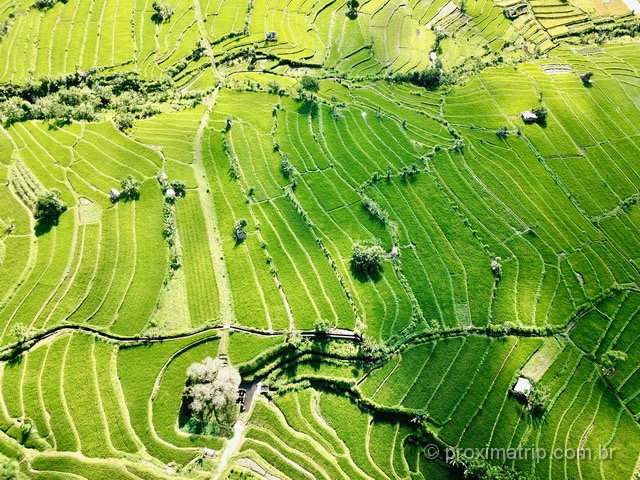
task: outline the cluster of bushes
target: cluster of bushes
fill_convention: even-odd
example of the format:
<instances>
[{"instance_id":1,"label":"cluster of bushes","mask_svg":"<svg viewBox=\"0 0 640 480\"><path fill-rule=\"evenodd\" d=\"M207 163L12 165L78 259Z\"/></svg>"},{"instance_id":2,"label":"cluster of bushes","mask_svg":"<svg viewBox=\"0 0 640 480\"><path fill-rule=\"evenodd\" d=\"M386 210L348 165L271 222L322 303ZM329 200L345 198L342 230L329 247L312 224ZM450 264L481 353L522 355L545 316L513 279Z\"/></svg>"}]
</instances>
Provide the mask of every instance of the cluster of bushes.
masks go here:
<instances>
[{"instance_id":1,"label":"cluster of bushes","mask_svg":"<svg viewBox=\"0 0 640 480\"><path fill-rule=\"evenodd\" d=\"M287 153L283 152L281 155L282 158L281 163L281 169L283 176L287 179L291 178L295 172L295 168L291 162Z\"/></svg>"},{"instance_id":2,"label":"cluster of bushes","mask_svg":"<svg viewBox=\"0 0 640 480\"><path fill-rule=\"evenodd\" d=\"M530 477L509 466L491 464L487 461L477 458L468 458L461 455L457 455L448 462L453 466L460 469L464 479L475 480L528 480Z\"/></svg>"},{"instance_id":3,"label":"cluster of bushes","mask_svg":"<svg viewBox=\"0 0 640 480\"><path fill-rule=\"evenodd\" d=\"M186 184L180 180L176 180L171 182L162 180L160 181L164 195L169 188L174 190L175 196L165 196L165 200L163 208L163 236L169 249L169 275L166 281L172 278L173 272L181 267L178 245L177 244L177 225L175 213L175 199L186 195Z\"/></svg>"},{"instance_id":4,"label":"cluster of bushes","mask_svg":"<svg viewBox=\"0 0 640 480\"><path fill-rule=\"evenodd\" d=\"M443 71L439 68L435 67L434 68L398 74L392 77L393 81L409 83L429 89L434 89L442 85L450 83L450 77Z\"/></svg>"},{"instance_id":5,"label":"cluster of bushes","mask_svg":"<svg viewBox=\"0 0 640 480\"><path fill-rule=\"evenodd\" d=\"M388 212L383 209L376 201L368 196L363 194L362 197L362 203L365 210L371 215L379 220L383 225L388 223L389 217Z\"/></svg>"},{"instance_id":6,"label":"cluster of bushes","mask_svg":"<svg viewBox=\"0 0 640 480\"><path fill-rule=\"evenodd\" d=\"M178 248L176 243L177 231L177 224L175 216L175 205L169 202L165 202L163 209L163 237L164 237L169 249L169 277L167 280L171 278L174 271L180 268L181 264L179 259Z\"/></svg>"},{"instance_id":7,"label":"cluster of bushes","mask_svg":"<svg viewBox=\"0 0 640 480\"><path fill-rule=\"evenodd\" d=\"M47 10L53 7L56 3L60 2L61 3L67 3L67 0L35 0L33 7L39 10Z\"/></svg>"},{"instance_id":8,"label":"cluster of bushes","mask_svg":"<svg viewBox=\"0 0 640 480\"><path fill-rule=\"evenodd\" d=\"M44 77L36 81L32 81L23 86L8 84L0 87L0 120L6 125L21 121L36 119L68 122L73 120L82 121L95 121L101 113L107 110L115 111L115 121L119 128L129 128L135 118L143 118L159 113L157 104L170 101L192 100L189 95L175 95L168 92L173 85L169 80L159 81L151 81L141 80L136 73L132 72L102 75L96 70L85 72L77 72L59 77Z\"/></svg>"},{"instance_id":9,"label":"cluster of bushes","mask_svg":"<svg viewBox=\"0 0 640 480\"><path fill-rule=\"evenodd\" d=\"M0 22L0 41L9 31L9 25L8 21L4 20L6 21Z\"/></svg>"},{"instance_id":10,"label":"cluster of bushes","mask_svg":"<svg viewBox=\"0 0 640 480\"><path fill-rule=\"evenodd\" d=\"M595 25L589 30L581 32L580 39L581 43L586 44L591 44L595 43L600 44L611 39L624 36L637 37L640 33L640 21L635 18L628 19L630 20Z\"/></svg>"},{"instance_id":11,"label":"cluster of bushes","mask_svg":"<svg viewBox=\"0 0 640 480\"><path fill-rule=\"evenodd\" d=\"M560 333L564 330L562 327L550 325L541 326L525 325L517 325L509 322L498 324L491 324L486 327L486 333L490 335L506 335L513 334L537 336L545 336Z\"/></svg>"},{"instance_id":12,"label":"cluster of bushes","mask_svg":"<svg viewBox=\"0 0 640 480\"><path fill-rule=\"evenodd\" d=\"M359 6L359 4L358 0L347 0L346 4L348 8L348 10L346 14L348 18L353 19L357 18L358 12L357 10Z\"/></svg>"}]
</instances>

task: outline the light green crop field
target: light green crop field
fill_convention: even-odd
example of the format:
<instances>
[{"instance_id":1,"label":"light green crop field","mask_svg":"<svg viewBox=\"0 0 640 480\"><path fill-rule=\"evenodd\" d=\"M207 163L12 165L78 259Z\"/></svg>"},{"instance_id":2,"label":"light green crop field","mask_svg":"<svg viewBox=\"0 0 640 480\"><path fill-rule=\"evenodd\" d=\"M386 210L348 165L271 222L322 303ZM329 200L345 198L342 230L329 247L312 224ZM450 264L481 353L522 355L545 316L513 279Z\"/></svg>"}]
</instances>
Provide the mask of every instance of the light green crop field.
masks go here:
<instances>
[{"instance_id":1,"label":"light green crop field","mask_svg":"<svg viewBox=\"0 0 640 480\"><path fill-rule=\"evenodd\" d=\"M640 20L622 0L350 0L344 3L325 0L161 0L0 0L0 479L317 479L640 480ZM237 367L242 377L237 420L227 436L212 423L194 421L185 393L188 367L210 356ZM356 245L371 246L373 268L361 269L353 255ZM53 216L43 214L42 202L49 191L66 206ZM126 181L138 184L136 195L127 196Z\"/></svg>"}]
</instances>

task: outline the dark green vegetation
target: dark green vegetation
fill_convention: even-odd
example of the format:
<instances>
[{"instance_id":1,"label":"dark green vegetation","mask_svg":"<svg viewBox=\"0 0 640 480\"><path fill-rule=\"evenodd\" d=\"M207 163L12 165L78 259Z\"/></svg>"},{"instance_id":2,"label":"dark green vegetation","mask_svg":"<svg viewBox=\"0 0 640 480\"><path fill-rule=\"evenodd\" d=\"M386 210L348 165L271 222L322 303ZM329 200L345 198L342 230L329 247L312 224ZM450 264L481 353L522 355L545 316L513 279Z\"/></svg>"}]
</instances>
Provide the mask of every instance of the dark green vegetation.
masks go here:
<instances>
[{"instance_id":1,"label":"dark green vegetation","mask_svg":"<svg viewBox=\"0 0 640 480\"><path fill-rule=\"evenodd\" d=\"M69 479L234 478L409 479L455 478L630 479L638 476L640 449L640 163L640 61L637 19L621 3L580 0L512 2L374 1L272 3L268 1L146 2L91 0L0 2L0 460L0 477ZM216 382L187 376L188 367L210 357L240 369L247 408L232 427L239 406L234 385L220 401L233 413L223 420L210 404ZM545 452L545 457L469 458L482 448ZM520 376L532 382L529 396L512 392Z\"/></svg>"}]
</instances>

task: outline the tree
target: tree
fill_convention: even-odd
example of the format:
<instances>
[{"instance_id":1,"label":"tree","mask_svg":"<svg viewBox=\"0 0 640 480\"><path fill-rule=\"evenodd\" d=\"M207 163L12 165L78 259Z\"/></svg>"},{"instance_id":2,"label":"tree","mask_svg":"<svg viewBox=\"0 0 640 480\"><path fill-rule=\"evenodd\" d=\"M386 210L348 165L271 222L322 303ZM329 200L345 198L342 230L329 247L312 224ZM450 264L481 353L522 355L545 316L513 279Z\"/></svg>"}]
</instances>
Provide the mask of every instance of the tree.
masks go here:
<instances>
[{"instance_id":1,"label":"tree","mask_svg":"<svg viewBox=\"0 0 640 480\"><path fill-rule=\"evenodd\" d=\"M279 83L275 80L270 80L267 85L267 89L268 93L275 95L281 95L284 93Z\"/></svg>"},{"instance_id":2,"label":"tree","mask_svg":"<svg viewBox=\"0 0 640 480\"><path fill-rule=\"evenodd\" d=\"M347 6L349 10L348 9L347 15L350 19L354 19L357 18L359 3L358 0L347 0L346 6Z\"/></svg>"},{"instance_id":3,"label":"tree","mask_svg":"<svg viewBox=\"0 0 640 480\"><path fill-rule=\"evenodd\" d=\"M582 74L581 73L580 78L583 83L583 84L587 85L591 83L592 83L593 72L589 71Z\"/></svg>"},{"instance_id":4,"label":"tree","mask_svg":"<svg viewBox=\"0 0 640 480\"><path fill-rule=\"evenodd\" d=\"M496 131L496 135L501 138L506 138L508 135L509 131L507 126L502 126Z\"/></svg>"},{"instance_id":5,"label":"tree","mask_svg":"<svg viewBox=\"0 0 640 480\"><path fill-rule=\"evenodd\" d=\"M18 323L14 325L11 331L12 335L17 339L19 343L23 343L28 339L30 335L29 328L22 323Z\"/></svg>"},{"instance_id":6,"label":"tree","mask_svg":"<svg viewBox=\"0 0 640 480\"><path fill-rule=\"evenodd\" d=\"M37 198L35 216L36 218L45 222L55 224L57 221L60 215L66 211L68 207L66 203L60 199L61 192L56 189L52 189Z\"/></svg>"},{"instance_id":7,"label":"tree","mask_svg":"<svg viewBox=\"0 0 640 480\"><path fill-rule=\"evenodd\" d=\"M538 384L534 384L529 394L528 401L532 413L539 414L543 412L546 408L549 396L548 390L544 387Z\"/></svg>"},{"instance_id":8,"label":"tree","mask_svg":"<svg viewBox=\"0 0 640 480\"><path fill-rule=\"evenodd\" d=\"M333 321L321 318L318 318L314 325L314 329L316 333L320 333L325 334L337 327L337 323L334 319Z\"/></svg>"},{"instance_id":9,"label":"tree","mask_svg":"<svg viewBox=\"0 0 640 480\"><path fill-rule=\"evenodd\" d=\"M19 97L12 97L0 103L0 119L5 125L9 125L18 122L29 119L31 114L31 104L30 104Z\"/></svg>"},{"instance_id":10,"label":"tree","mask_svg":"<svg viewBox=\"0 0 640 480\"><path fill-rule=\"evenodd\" d=\"M121 187L122 191L120 197L127 201L134 200L138 200L140 196L140 181L130 175L121 181Z\"/></svg>"},{"instance_id":11,"label":"tree","mask_svg":"<svg viewBox=\"0 0 640 480\"><path fill-rule=\"evenodd\" d=\"M285 331L285 343L297 349L304 345L305 345L306 341L302 335L301 331L291 328L290 328Z\"/></svg>"},{"instance_id":12,"label":"tree","mask_svg":"<svg viewBox=\"0 0 640 480\"><path fill-rule=\"evenodd\" d=\"M459 153L460 153L464 150L465 144L464 139L460 138L454 138L453 150Z\"/></svg>"},{"instance_id":13,"label":"tree","mask_svg":"<svg viewBox=\"0 0 640 480\"><path fill-rule=\"evenodd\" d=\"M301 79L300 83L302 90L309 92L316 93L320 90L320 84L317 78L305 75Z\"/></svg>"},{"instance_id":14,"label":"tree","mask_svg":"<svg viewBox=\"0 0 640 480\"><path fill-rule=\"evenodd\" d=\"M20 471L18 462L15 461L1 455L0 456L0 478L4 480L22 480L28 478Z\"/></svg>"},{"instance_id":15,"label":"tree","mask_svg":"<svg viewBox=\"0 0 640 480\"><path fill-rule=\"evenodd\" d=\"M207 357L202 362L192 364L187 370L187 386L185 394L190 399L189 408L192 412L202 418L206 418L212 414L217 418L230 417L229 407L234 406L241 380L240 374L237 369L216 358Z\"/></svg>"},{"instance_id":16,"label":"tree","mask_svg":"<svg viewBox=\"0 0 640 480\"><path fill-rule=\"evenodd\" d=\"M176 180L170 183L170 188L173 188L177 197L184 197L186 194L186 184L184 181L180 180Z\"/></svg>"},{"instance_id":17,"label":"tree","mask_svg":"<svg viewBox=\"0 0 640 480\"><path fill-rule=\"evenodd\" d=\"M537 118L536 122L539 123L543 123L546 119L548 112L548 111L545 106L540 106L532 109L531 111L535 114Z\"/></svg>"},{"instance_id":18,"label":"tree","mask_svg":"<svg viewBox=\"0 0 640 480\"><path fill-rule=\"evenodd\" d=\"M603 354L601 358L601 364L604 370L608 371L615 368L618 363L627 360L627 355L625 352L617 350L609 350Z\"/></svg>"},{"instance_id":19,"label":"tree","mask_svg":"<svg viewBox=\"0 0 640 480\"><path fill-rule=\"evenodd\" d=\"M165 23L169 21L174 12L171 8L163 3L155 2L151 5L155 12L152 17L153 21L156 23Z\"/></svg>"},{"instance_id":20,"label":"tree","mask_svg":"<svg viewBox=\"0 0 640 480\"><path fill-rule=\"evenodd\" d=\"M384 249L378 244L367 244L363 242L357 242L353 248L351 263L354 269L360 272L368 274L374 274L379 272L381 268L381 263L384 259L385 253Z\"/></svg>"}]
</instances>

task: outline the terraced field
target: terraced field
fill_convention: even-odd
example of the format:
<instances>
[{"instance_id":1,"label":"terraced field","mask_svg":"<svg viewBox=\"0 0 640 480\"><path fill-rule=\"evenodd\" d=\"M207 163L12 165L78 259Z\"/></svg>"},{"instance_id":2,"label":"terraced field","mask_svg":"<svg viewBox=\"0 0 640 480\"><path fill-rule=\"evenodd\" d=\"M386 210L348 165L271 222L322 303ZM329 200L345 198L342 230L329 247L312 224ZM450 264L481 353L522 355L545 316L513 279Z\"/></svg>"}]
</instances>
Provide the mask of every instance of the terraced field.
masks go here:
<instances>
[{"instance_id":1,"label":"terraced field","mask_svg":"<svg viewBox=\"0 0 640 480\"><path fill-rule=\"evenodd\" d=\"M116 0L0 2L0 473L0 478L87 479L215 478L322 479L637 479L640 474L640 145L639 20L620 0L437 1L147 1ZM242 381L232 429L189 411L187 368L209 356L239 369ZM54 219L43 218L42 201L48 191L66 205ZM372 246L373 267L362 269L353 255L357 245ZM524 122L528 109L541 116L534 122Z\"/></svg>"}]
</instances>

